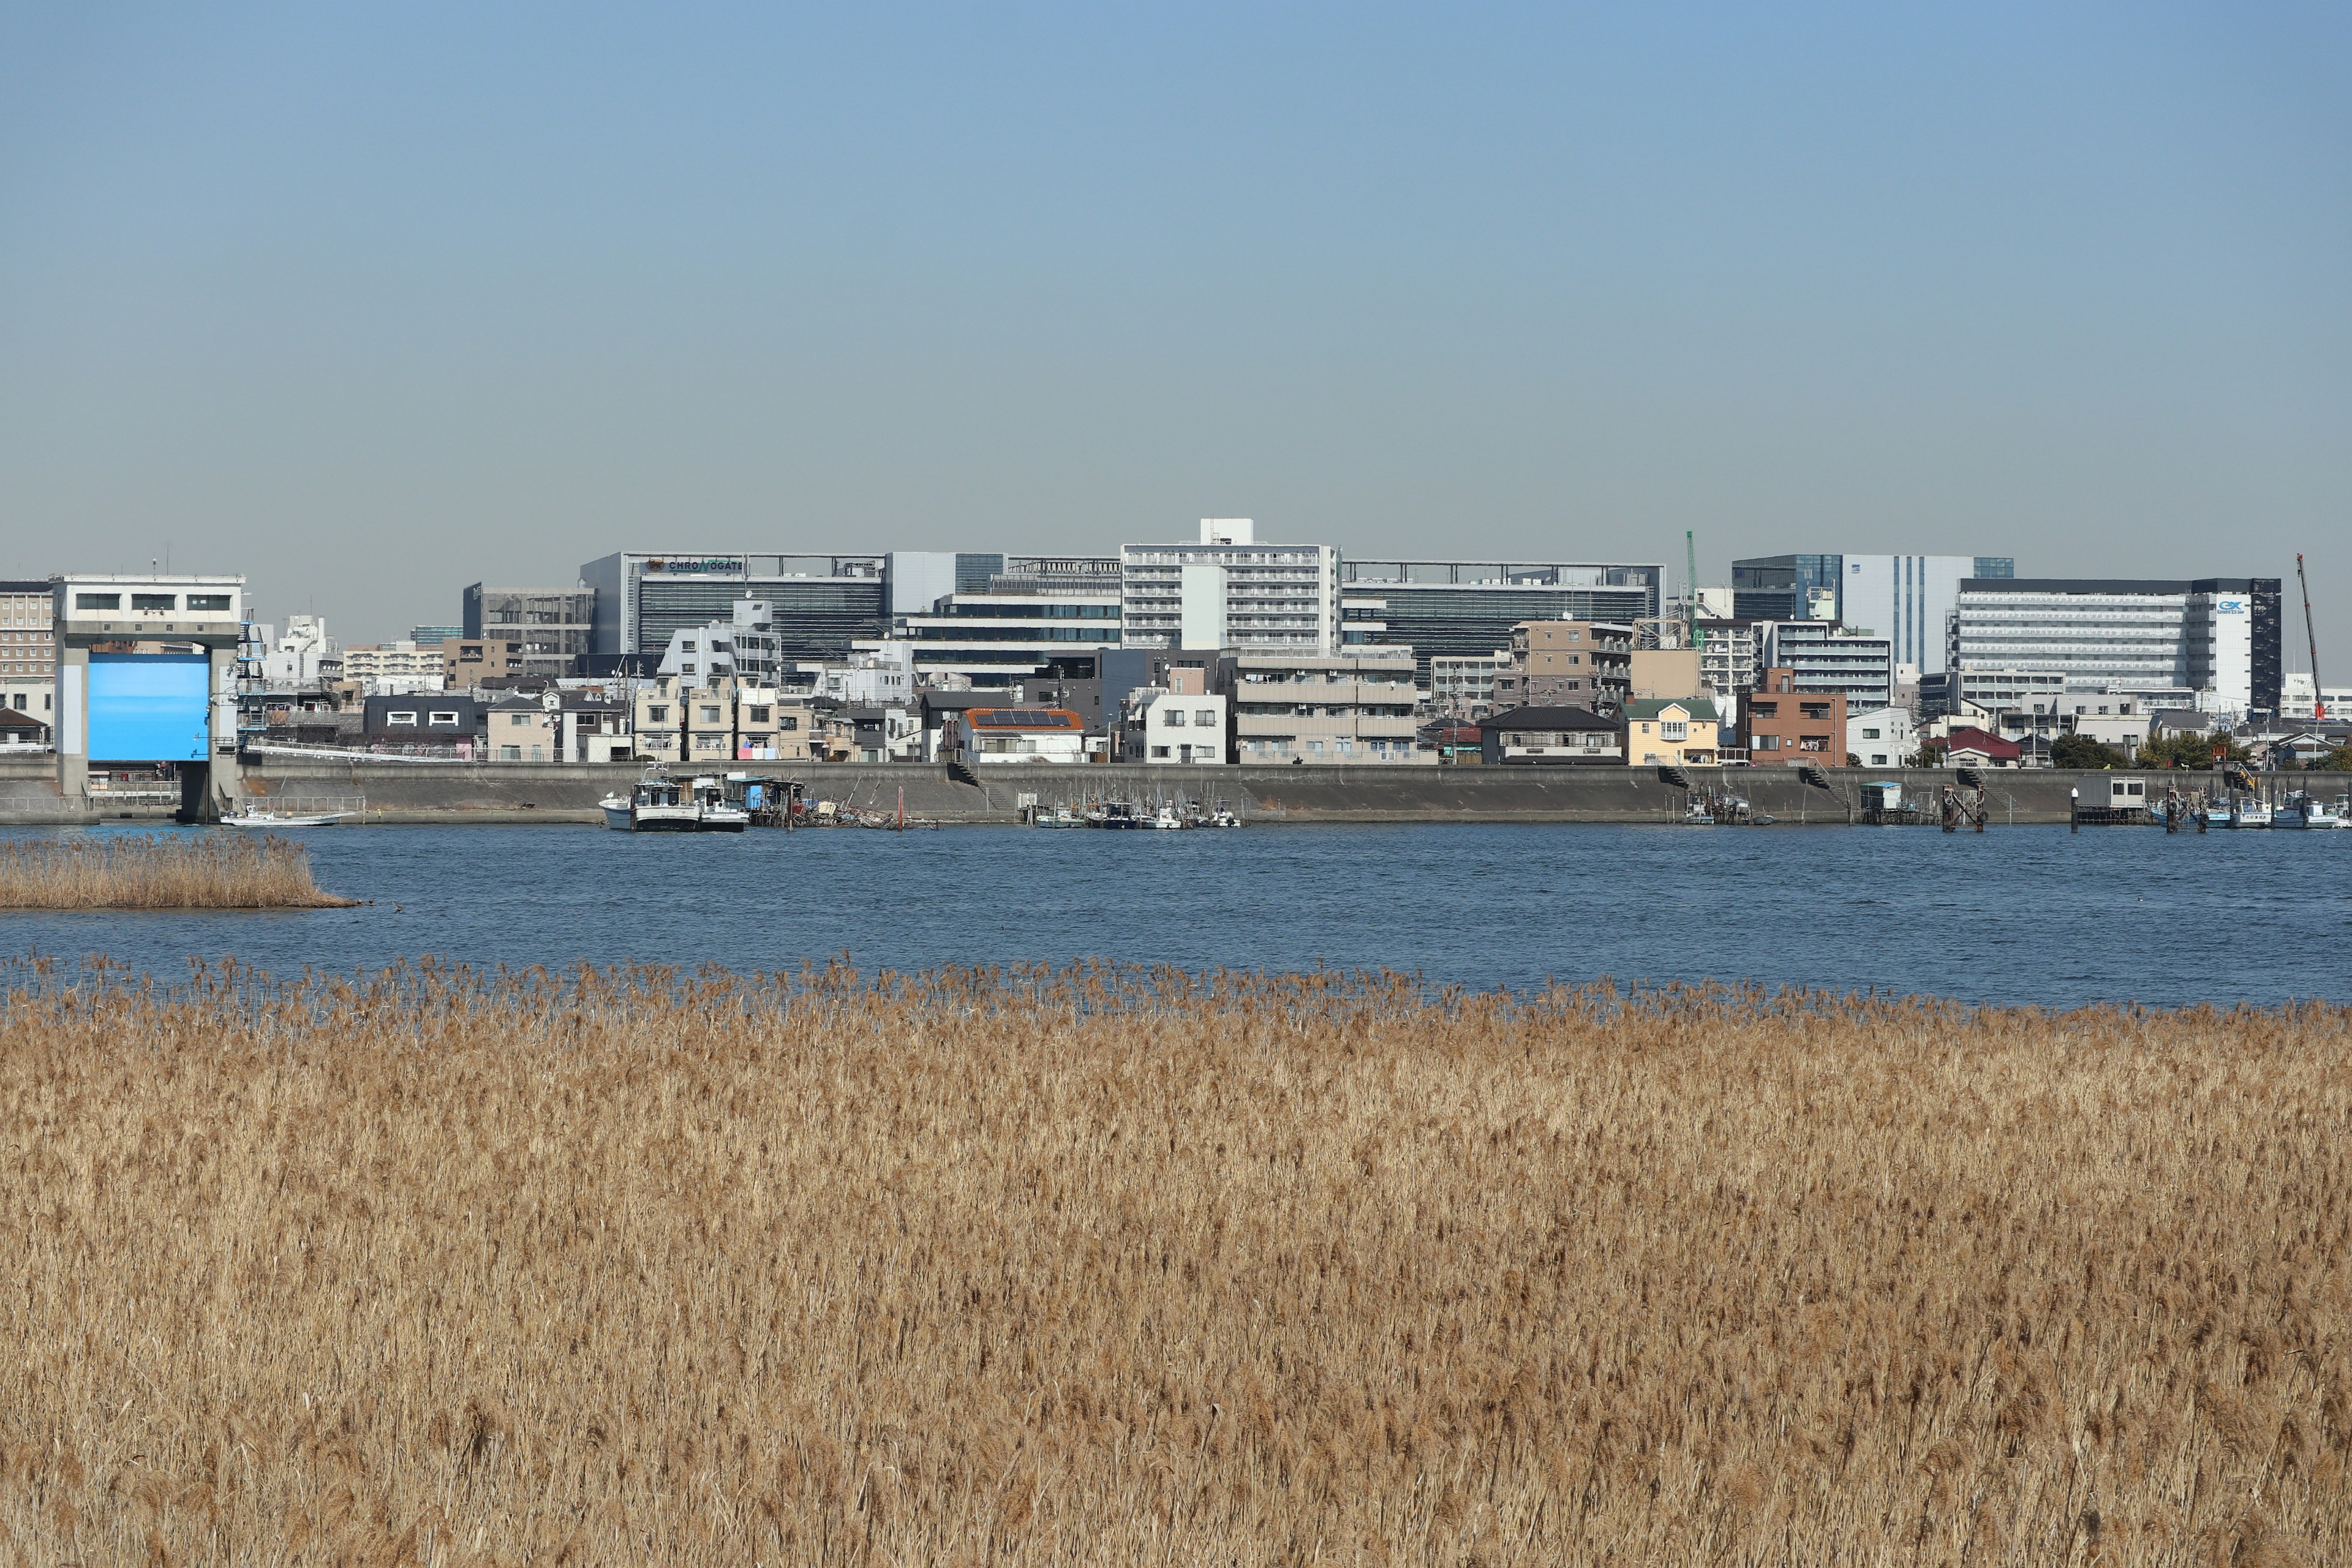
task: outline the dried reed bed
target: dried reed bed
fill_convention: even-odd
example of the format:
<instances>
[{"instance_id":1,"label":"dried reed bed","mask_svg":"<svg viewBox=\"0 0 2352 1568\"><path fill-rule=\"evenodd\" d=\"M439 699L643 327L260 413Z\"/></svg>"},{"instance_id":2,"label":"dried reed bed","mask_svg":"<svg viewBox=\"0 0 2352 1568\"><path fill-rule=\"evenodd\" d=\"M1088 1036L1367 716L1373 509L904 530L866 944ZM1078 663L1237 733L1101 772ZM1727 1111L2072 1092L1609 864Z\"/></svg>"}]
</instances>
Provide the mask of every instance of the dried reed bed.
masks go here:
<instances>
[{"instance_id":1,"label":"dried reed bed","mask_svg":"<svg viewBox=\"0 0 2352 1568\"><path fill-rule=\"evenodd\" d=\"M306 909L351 907L353 901L325 893L316 886L305 847L273 836L253 837L226 832L198 835L85 837L0 841L0 909L42 910Z\"/></svg>"},{"instance_id":2,"label":"dried reed bed","mask_svg":"<svg viewBox=\"0 0 2352 1568\"><path fill-rule=\"evenodd\" d=\"M1090 971L861 983L839 969L782 986L709 973L476 977L425 968L360 986L268 986L215 971L176 997L126 988L16 995L0 1022L0 1231L16 1267L0 1313L0 1542L23 1562L1162 1563L2285 1563L2347 1561L2350 1012L2037 1013L1719 992L1428 997L1385 977L1192 981Z\"/></svg>"}]
</instances>

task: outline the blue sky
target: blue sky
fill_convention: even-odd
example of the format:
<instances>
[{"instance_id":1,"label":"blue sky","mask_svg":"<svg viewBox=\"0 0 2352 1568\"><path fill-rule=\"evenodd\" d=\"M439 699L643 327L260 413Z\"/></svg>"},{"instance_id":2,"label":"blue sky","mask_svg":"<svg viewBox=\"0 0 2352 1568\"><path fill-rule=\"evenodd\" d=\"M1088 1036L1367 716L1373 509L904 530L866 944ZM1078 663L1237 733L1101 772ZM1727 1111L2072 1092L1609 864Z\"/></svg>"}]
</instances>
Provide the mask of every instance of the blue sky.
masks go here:
<instances>
[{"instance_id":1,"label":"blue sky","mask_svg":"<svg viewBox=\"0 0 2352 1568\"><path fill-rule=\"evenodd\" d=\"M2287 575L2305 549L2338 676L2352 679L2352 11L2251 6L1402 9L1366 7L25 7L0 14L0 571L173 563L252 574L265 614L315 607L356 639L452 618L468 581L559 581L612 548L1108 550L1226 513L1353 552L1679 558L1688 527L1712 582L1735 553L1843 549L2014 554L2023 572Z\"/></svg>"}]
</instances>

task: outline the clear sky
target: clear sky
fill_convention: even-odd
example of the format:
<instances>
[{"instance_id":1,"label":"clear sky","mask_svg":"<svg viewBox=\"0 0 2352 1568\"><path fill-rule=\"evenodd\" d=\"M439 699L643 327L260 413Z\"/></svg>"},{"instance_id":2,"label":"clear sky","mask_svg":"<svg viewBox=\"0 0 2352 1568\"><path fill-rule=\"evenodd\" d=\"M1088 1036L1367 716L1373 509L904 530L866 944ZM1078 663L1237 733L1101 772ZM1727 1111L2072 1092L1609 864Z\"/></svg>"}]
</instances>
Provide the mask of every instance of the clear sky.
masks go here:
<instances>
[{"instance_id":1,"label":"clear sky","mask_svg":"<svg viewBox=\"0 0 2352 1568\"><path fill-rule=\"evenodd\" d=\"M1228 514L1351 552L1679 559L1689 527L1711 582L1736 554L1839 549L2012 554L2021 574L2283 574L2309 552L2330 684L2352 673L2352 7L2224 5L1430 7L1289 6L141 6L58 4L0 9L0 574L172 563L251 574L265 618L314 606L352 640L455 618L468 581L570 583L581 562L618 548L1109 550Z\"/></svg>"}]
</instances>

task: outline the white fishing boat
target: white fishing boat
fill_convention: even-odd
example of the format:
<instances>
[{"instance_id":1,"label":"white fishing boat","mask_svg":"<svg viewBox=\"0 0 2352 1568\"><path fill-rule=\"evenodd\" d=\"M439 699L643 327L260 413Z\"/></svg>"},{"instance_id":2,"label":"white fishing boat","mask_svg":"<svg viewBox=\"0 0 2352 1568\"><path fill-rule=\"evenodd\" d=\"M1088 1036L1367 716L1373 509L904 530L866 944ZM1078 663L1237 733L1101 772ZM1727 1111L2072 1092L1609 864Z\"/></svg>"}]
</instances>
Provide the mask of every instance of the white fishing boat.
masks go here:
<instances>
[{"instance_id":1,"label":"white fishing boat","mask_svg":"<svg viewBox=\"0 0 2352 1568\"><path fill-rule=\"evenodd\" d=\"M2344 825L2342 816L2332 805L2305 792L2297 791L2288 795L2284 803L2274 812L2270 826L2275 829L2303 830L2336 828Z\"/></svg>"},{"instance_id":2,"label":"white fishing boat","mask_svg":"<svg viewBox=\"0 0 2352 1568\"><path fill-rule=\"evenodd\" d=\"M723 781L711 774L687 781L651 776L638 782L627 796L610 795L599 802L608 827L629 832L742 832L751 826L750 809L726 801Z\"/></svg>"},{"instance_id":3,"label":"white fishing boat","mask_svg":"<svg viewBox=\"0 0 2352 1568\"><path fill-rule=\"evenodd\" d=\"M2249 798L2236 803L2233 807L2231 826L2245 829L2265 829L2271 826L2273 814L2268 804L2260 800Z\"/></svg>"},{"instance_id":4,"label":"white fishing boat","mask_svg":"<svg viewBox=\"0 0 2352 1568\"><path fill-rule=\"evenodd\" d=\"M340 812L282 812L249 807L219 818L222 826L237 828L272 830L317 827L333 825L352 814Z\"/></svg>"},{"instance_id":5,"label":"white fishing boat","mask_svg":"<svg viewBox=\"0 0 2352 1568\"><path fill-rule=\"evenodd\" d=\"M1064 805L1046 810L1040 810L1033 819L1034 826L1045 828L1076 828L1087 826L1085 816L1072 806Z\"/></svg>"}]
</instances>

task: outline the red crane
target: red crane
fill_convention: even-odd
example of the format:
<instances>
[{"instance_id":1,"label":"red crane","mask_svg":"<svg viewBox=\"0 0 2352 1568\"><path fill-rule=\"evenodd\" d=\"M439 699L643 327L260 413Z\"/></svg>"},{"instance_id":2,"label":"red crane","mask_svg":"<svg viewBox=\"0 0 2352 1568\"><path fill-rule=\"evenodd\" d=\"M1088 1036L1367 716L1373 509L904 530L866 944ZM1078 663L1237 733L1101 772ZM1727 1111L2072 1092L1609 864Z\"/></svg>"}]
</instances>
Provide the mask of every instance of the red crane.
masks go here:
<instances>
[{"instance_id":1,"label":"red crane","mask_svg":"<svg viewBox=\"0 0 2352 1568\"><path fill-rule=\"evenodd\" d=\"M2299 587L2302 593L2315 704L2315 721L2324 721L2326 715L2317 664L2315 633L2313 628L2313 619L2303 555L2298 552L2296 558Z\"/></svg>"}]
</instances>

